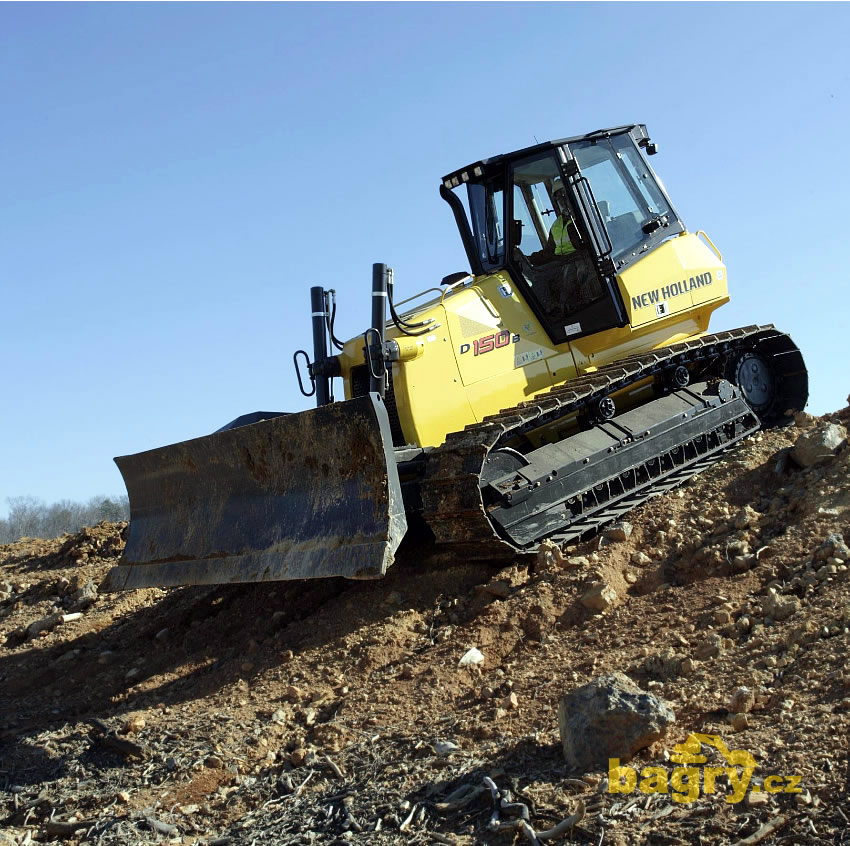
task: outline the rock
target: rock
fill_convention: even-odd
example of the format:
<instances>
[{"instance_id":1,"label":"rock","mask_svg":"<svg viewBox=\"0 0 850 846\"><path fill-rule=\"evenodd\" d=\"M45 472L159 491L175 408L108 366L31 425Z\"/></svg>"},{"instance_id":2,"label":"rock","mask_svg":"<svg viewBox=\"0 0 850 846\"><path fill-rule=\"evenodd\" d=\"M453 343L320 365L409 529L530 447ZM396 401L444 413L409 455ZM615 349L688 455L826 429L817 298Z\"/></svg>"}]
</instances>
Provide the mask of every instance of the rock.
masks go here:
<instances>
[{"instance_id":1,"label":"rock","mask_svg":"<svg viewBox=\"0 0 850 846\"><path fill-rule=\"evenodd\" d=\"M744 714L750 712L754 706L755 702L755 697L753 691L746 687L740 686L734 691L730 700L729 709L732 713Z\"/></svg>"},{"instance_id":2,"label":"rock","mask_svg":"<svg viewBox=\"0 0 850 846\"><path fill-rule=\"evenodd\" d=\"M644 662L644 667L647 673L659 679L667 680L676 678L681 674L682 666L682 661L681 657L676 655L672 649L668 647L658 654L648 656Z\"/></svg>"},{"instance_id":3,"label":"rock","mask_svg":"<svg viewBox=\"0 0 850 846\"><path fill-rule=\"evenodd\" d=\"M281 725L285 725L287 721L286 716L286 712L282 709L278 709L273 712L271 716L271 720L277 724Z\"/></svg>"},{"instance_id":4,"label":"rock","mask_svg":"<svg viewBox=\"0 0 850 846\"><path fill-rule=\"evenodd\" d=\"M80 610L86 610L97 598L98 594L96 584L92 581L86 581L83 586L72 594L73 603L70 607L71 611Z\"/></svg>"},{"instance_id":5,"label":"rock","mask_svg":"<svg viewBox=\"0 0 850 846\"><path fill-rule=\"evenodd\" d=\"M782 621L787 619L800 610L801 605L799 600L793 596L785 597L778 594L775 589L769 588L765 597L762 603L762 610L765 617L769 617L777 621Z\"/></svg>"},{"instance_id":6,"label":"rock","mask_svg":"<svg viewBox=\"0 0 850 846\"><path fill-rule=\"evenodd\" d=\"M762 808L768 805L769 801L768 794L761 792L757 793L749 792L746 796L744 803L747 808L750 809Z\"/></svg>"},{"instance_id":7,"label":"rock","mask_svg":"<svg viewBox=\"0 0 850 846\"><path fill-rule=\"evenodd\" d=\"M731 716L730 722L733 728L736 732L746 731L750 727L748 715L744 713L736 713Z\"/></svg>"},{"instance_id":8,"label":"rock","mask_svg":"<svg viewBox=\"0 0 850 846\"><path fill-rule=\"evenodd\" d=\"M455 743L451 741L441 741L437 740L434 745L435 750L438 756L442 757L446 757L453 753L459 751L460 747Z\"/></svg>"},{"instance_id":9,"label":"rock","mask_svg":"<svg viewBox=\"0 0 850 846\"><path fill-rule=\"evenodd\" d=\"M32 638L36 637L42 632L49 632L62 622L63 612L55 612L39 619L28 625L25 631L26 637Z\"/></svg>"},{"instance_id":10,"label":"rock","mask_svg":"<svg viewBox=\"0 0 850 846\"><path fill-rule=\"evenodd\" d=\"M412 665L405 663L401 668L399 674L400 678L405 679L412 679L414 675L414 671Z\"/></svg>"},{"instance_id":11,"label":"rock","mask_svg":"<svg viewBox=\"0 0 850 846\"><path fill-rule=\"evenodd\" d=\"M607 584L601 582L593 585L581 596L581 602L584 607L599 612L604 612L613 606L617 599L616 591Z\"/></svg>"},{"instance_id":12,"label":"rock","mask_svg":"<svg viewBox=\"0 0 850 846\"><path fill-rule=\"evenodd\" d=\"M681 663L680 672L682 676L689 677L694 673L698 665L698 663L691 658L684 658Z\"/></svg>"},{"instance_id":13,"label":"rock","mask_svg":"<svg viewBox=\"0 0 850 846\"><path fill-rule=\"evenodd\" d=\"M537 565L544 568L550 568L554 566L561 567L567 562L559 546L551 540L545 539L540 543L537 554Z\"/></svg>"},{"instance_id":14,"label":"rock","mask_svg":"<svg viewBox=\"0 0 850 846\"><path fill-rule=\"evenodd\" d=\"M221 757L217 755L211 755L206 758L204 764L206 768L213 769L224 769L224 763Z\"/></svg>"},{"instance_id":15,"label":"rock","mask_svg":"<svg viewBox=\"0 0 850 846\"><path fill-rule=\"evenodd\" d=\"M742 635L750 630L752 622L749 616L743 615L735 623L734 627L737 634Z\"/></svg>"},{"instance_id":16,"label":"rock","mask_svg":"<svg viewBox=\"0 0 850 846\"><path fill-rule=\"evenodd\" d=\"M627 540L631 536L633 529L632 524L626 521L621 521L613 524L603 531L603 536L611 541L620 542Z\"/></svg>"},{"instance_id":17,"label":"rock","mask_svg":"<svg viewBox=\"0 0 850 846\"><path fill-rule=\"evenodd\" d=\"M511 592L511 583L506 580L495 580L483 586L483 591L487 594L496 598L503 599L509 597Z\"/></svg>"},{"instance_id":18,"label":"rock","mask_svg":"<svg viewBox=\"0 0 850 846\"><path fill-rule=\"evenodd\" d=\"M675 714L664 700L643 691L622 673L616 672L599 677L561 698L558 715L560 732L565 758L569 766L584 771L595 771L607 769L610 758L629 759L636 753L664 736L668 727L675 722Z\"/></svg>"},{"instance_id":19,"label":"rock","mask_svg":"<svg viewBox=\"0 0 850 846\"><path fill-rule=\"evenodd\" d=\"M816 422L816 418L812 415L803 411L796 411L794 414L794 424L797 428L804 429L811 428Z\"/></svg>"},{"instance_id":20,"label":"rock","mask_svg":"<svg viewBox=\"0 0 850 846\"><path fill-rule=\"evenodd\" d=\"M517 710L519 707L519 703L517 695L515 692L511 692L504 700L502 703L502 707L506 710Z\"/></svg>"},{"instance_id":21,"label":"rock","mask_svg":"<svg viewBox=\"0 0 850 846\"><path fill-rule=\"evenodd\" d=\"M489 686L485 686L481 688L479 696L483 700L491 699L494 696L495 692L493 688Z\"/></svg>"},{"instance_id":22,"label":"rock","mask_svg":"<svg viewBox=\"0 0 850 846\"><path fill-rule=\"evenodd\" d=\"M127 734L137 733L146 727L146 721L141 715L134 715L127 719L123 725L122 729L122 733Z\"/></svg>"},{"instance_id":23,"label":"rock","mask_svg":"<svg viewBox=\"0 0 850 846\"><path fill-rule=\"evenodd\" d=\"M729 611L723 609L719 609L713 612L713 619L715 623L719 625L723 625L728 624L731 620L731 615Z\"/></svg>"},{"instance_id":24,"label":"rock","mask_svg":"<svg viewBox=\"0 0 850 846\"><path fill-rule=\"evenodd\" d=\"M290 762L293 767L299 767L303 765L306 759L308 752L302 747L297 747L290 755Z\"/></svg>"},{"instance_id":25,"label":"rock","mask_svg":"<svg viewBox=\"0 0 850 846\"><path fill-rule=\"evenodd\" d=\"M797 465L803 468L807 468L825 463L832 459L839 448L845 444L847 439L847 431L845 427L834 423L829 423L804 433L797 440L791 452L791 457Z\"/></svg>"},{"instance_id":26,"label":"rock","mask_svg":"<svg viewBox=\"0 0 850 846\"><path fill-rule=\"evenodd\" d=\"M299 703L303 697L302 691L294 685L289 685L284 694L285 699L293 703Z\"/></svg>"},{"instance_id":27,"label":"rock","mask_svg":"<svg viewBox=\"0 0 850 846\"><path fill-rule=\"evenodd\" d=\"M590 566L590 560L585 556L574 556L566 558L565 566L572 567L577 567Z\"/></svg>"},{"instance_id":28,"label":"rock","mask_svg":"<svg viewBox=\"0 0 850 846\"><path fill-rule=\"evenodd\" d=\"M484 663L484 657L480 650L475 647L471 647L461 658L458 665L459 667L474 666L478 666Z\"/></svg>"},{"instance_id":29,"label":"rock","mask_svg":"<svg viewBox=\"0 0 850 846\"><path fill-rule=\"evenodd\" d=\"M707 660L718 656L723 648L723 638L713 631L695 648L695 657L699 660Z\"/></svg>"},{"instance_id":30,"label":"rock","mask_svg":"<svg viewBox=\"0 0 850 846\"><path fill-rule=\"evenodd\" d=\"M794 800L796 805L802 807L809 806L812 802L811 792L807 789L802 792L794 795Z\"/></svg>"},{"instance_id":31,"label":"rock","mask_svg":"<svg viewBox=\"0 0 850 846\"><path fill-rule=\"evenodd\" d=\"M747 505L737 513L733 521L735 528L742 530L756 524L761 515L750 506Z\"/></svg>"},{"instance_id":32,"label":"rock","mask_svg":"<svg viewBox=\"0 0 850 846\"><path fill-rule=\"evenodd\" d=\"M633 564L640 566L647 566L652 563L652 559L645 553L641 551L637 551L631 555L630 560Z\"/></svg>"},{"instance_id":33,"label":"rock","mask_svg":"<svg viewBox=\"0 0 850 846\"><path fill-rule=\"evenodd\" d=\"M815 552L815 559L820 561L825 560L829 563L829 558L835 558L840 559L842 563L850 557L850 550L844 540L843 536L839 533L833 533L828 536L820 545Z\"/></svg>"},{"instance_id":34,"label":"rock","mask_svg":"<svg viewBox=\"0 0 850 846\"><path fill-rule=\"evenodd\" d=\"M627 571L624 575L625 581L629 584L634 584L638 581L638 577L635 573L631 571Z\"/></svg>"}]
</instances>

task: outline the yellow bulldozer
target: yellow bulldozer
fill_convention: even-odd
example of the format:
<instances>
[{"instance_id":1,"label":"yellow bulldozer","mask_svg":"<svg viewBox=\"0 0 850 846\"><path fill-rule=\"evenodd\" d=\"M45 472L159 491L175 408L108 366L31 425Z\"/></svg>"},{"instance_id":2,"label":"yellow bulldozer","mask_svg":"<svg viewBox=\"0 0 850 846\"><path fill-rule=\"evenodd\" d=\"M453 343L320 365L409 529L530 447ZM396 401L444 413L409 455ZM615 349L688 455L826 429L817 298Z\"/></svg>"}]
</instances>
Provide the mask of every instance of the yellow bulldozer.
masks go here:
<instances>
[{"instance_id":1,"label":"yellow bulldozer","mask_svg":"<svg viewBox=\"0 0 850 846\"><path fill-rule=\"evenodd\" d=\"M565 138L476 162L444 176L439 190L454 214L470 267L411 299L395 300L392 271L383 264L372 266L372 324L363 334L341 343L335 334L336 292L311 288L313 351L294 353L301 392L316 398L317 408L297 413L254 412L207 436L116 459L129 492L131 515L126 551L107 581L113 589L325 577L376 578L385 574L411 522L427 526L439 550L498 559L533 550L545 537L561 543L586 537L646 499L684 482L760 427L784 424L808 402L807 372L801 354L788 335L766 324L709 334L710 315L729 300L725 265L707 234L688 231L647 159L658 151L644 126L636 123ZM341 378L345 400L334 401L333 388Z\"/></svg>"}]
</instances>

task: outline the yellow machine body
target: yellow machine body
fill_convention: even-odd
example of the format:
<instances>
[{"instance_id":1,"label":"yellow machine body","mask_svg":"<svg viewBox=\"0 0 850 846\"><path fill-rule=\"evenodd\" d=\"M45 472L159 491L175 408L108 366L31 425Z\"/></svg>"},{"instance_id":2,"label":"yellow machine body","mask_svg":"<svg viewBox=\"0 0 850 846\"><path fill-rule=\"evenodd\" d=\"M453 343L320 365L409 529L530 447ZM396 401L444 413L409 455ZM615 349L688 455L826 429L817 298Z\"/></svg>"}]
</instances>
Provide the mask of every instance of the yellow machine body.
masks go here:
<instances>
[{"instance_id":1,"label":"yellow machine body","mask_svg":"<svg viewBox=\"0 0 850 846\"><path fill-rule=\"evenodd\" d=\"M400 344L399 360L392 364L393 391L401 429L408 445L439 446L448 434L545 392L559 384L633 354L658 348L706 333L712 312L729 300L725 267L720 257L698 235L686 232L662 244L615 278L630 324L554 345L518 287L504 271L477 277L450 289L406 315L412 320L433 320L434 330L418 337L407 337L392 326L386 336ZM347 400L355 396L353 369L364 366L364 338L357 337L347 342L339 357Z\"/></svg>"}]
</instances>

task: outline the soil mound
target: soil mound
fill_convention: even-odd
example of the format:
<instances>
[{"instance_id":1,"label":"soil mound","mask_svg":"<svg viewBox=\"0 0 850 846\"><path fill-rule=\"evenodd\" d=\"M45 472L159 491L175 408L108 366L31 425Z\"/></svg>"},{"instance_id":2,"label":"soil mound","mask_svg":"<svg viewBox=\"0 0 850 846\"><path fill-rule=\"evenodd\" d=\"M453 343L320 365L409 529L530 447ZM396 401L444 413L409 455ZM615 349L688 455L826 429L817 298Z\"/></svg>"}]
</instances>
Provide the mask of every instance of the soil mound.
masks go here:
<instances>
[{"instance_id":1,"label":"soil mound","mask_svg":"<svg viewBox=\"0 0 850 846\"><path fill-rule=\"evenodd\" d=\"M381 582L325 581L100 593L98 586L121 552L127 524L102 524L54 541L25 539L0 548L0 842L284 844L507 843L540 837L574 814L565 836L584 844L836 842L848 826L848 770L850 583L850 448L805 469L796 465L791 451L799 438L829 424L848 425L850 408L821 419L799 414L795 426L758 434L684 487L648 502L592 541L501 567L460 561L437 563L411 546ZM628 791L628 772L611 784L608 771L580 772L567 768L558 731L559 698L599 676L616 671L671 705L677 719L664 738L622 763L640 776L654 767L655 788ZM703 747L705 767L721 767L711 784L698 771L695 793L675 770L692 733L716 738L726 750L746 750L756 762L745 796L725 773L721 746ZM460 660L475 646L484 661Z\"/></svg>"}]
</instances>

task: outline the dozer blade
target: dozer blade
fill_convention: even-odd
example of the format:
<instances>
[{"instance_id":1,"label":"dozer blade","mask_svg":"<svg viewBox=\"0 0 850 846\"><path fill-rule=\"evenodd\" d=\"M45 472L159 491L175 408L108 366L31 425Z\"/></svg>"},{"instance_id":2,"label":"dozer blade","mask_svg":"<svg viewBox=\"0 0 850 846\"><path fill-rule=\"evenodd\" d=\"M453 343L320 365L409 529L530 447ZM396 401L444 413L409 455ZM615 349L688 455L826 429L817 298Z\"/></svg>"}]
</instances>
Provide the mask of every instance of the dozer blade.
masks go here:
<instances>
[{"instance_id":1,"label":"dozer blade","mask_svg":"<svg viewBox=\"0 0 850 846\"><path fill-rule=\"evenodd\" d=\"M377 393L255 423L134 455L115 458L128 490L131 511L129 533L124 555L107 577L106 588L114 590L154 586L248 582L327 577L376 578L384 575L407 528L387 412Z\"/></svg>"}]
</instances>

